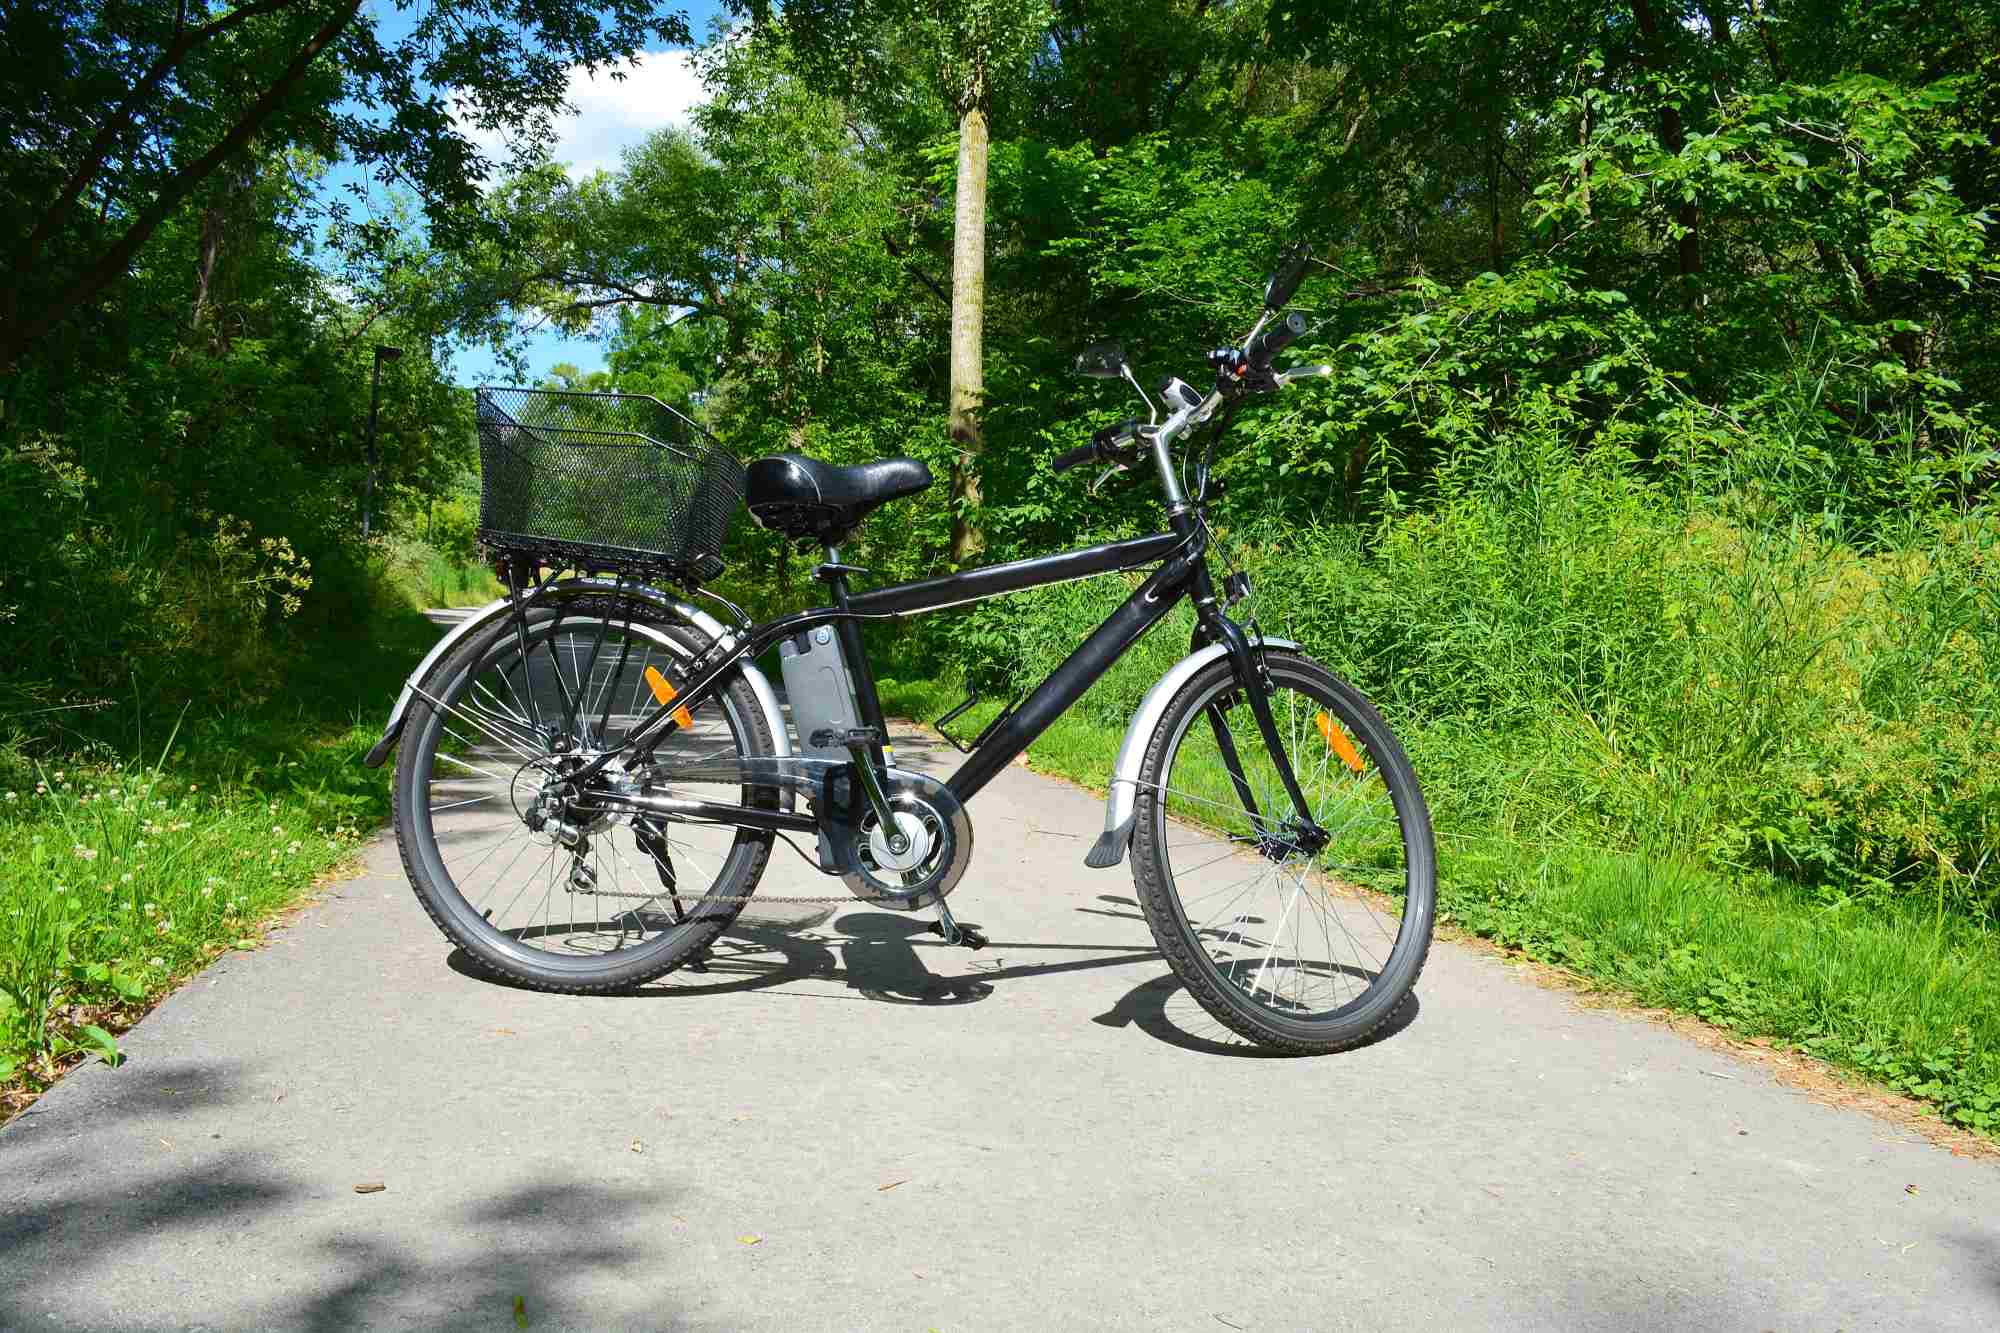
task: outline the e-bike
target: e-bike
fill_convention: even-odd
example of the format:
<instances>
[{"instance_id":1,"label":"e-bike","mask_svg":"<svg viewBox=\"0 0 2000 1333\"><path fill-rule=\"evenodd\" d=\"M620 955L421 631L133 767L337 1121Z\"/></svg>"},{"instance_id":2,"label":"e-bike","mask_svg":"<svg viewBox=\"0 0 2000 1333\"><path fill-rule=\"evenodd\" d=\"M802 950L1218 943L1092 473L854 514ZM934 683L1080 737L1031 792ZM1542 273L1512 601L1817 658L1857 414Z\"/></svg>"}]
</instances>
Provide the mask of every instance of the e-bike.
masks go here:
<instances>
[{"instance_id":1,"label":"e-bike","mask_svg":"<svg viewBox=\"0 0 2000 1333\"><path fill-rule=\"evenodd\" d=\"M1247 578L1211 576L1206 508L1216 446L1240 407L1260 395L1331 373L1329 366L1276 369L1273 358L1306 330L1300 314L1282 315L1308 260L1295 249L1266 284L1265 310L1241 345L1208 353L1215 387L1204 393L1170 376L1148 397L1117 343L1097 343L1077 358L1080 373L1126 381L1149 409L1052 460L1054 468L1154 469L1165 501L1164 530L1150 535L899 584L860 588L839 547L871 511L930 485L929 468L908 457L840 467L794 453L739 463L674 410L645 397L504 389L480 390L481 540L498 555L509 591L449 632L410 677L368 762L378 767L398 743L393 819L411 885L439 927L479 968L528 987L575 993L620 992L701 960L748 902L781 835L855 899L897 911L936 908L946 943L984 944L948 907L974 853L969 802L1144 635L1185 601L1193 603L1193 650L1158 681L1135 711L1109 777L1104 826L1084 865L1105 870L1130 857L1137 896L1159 949L1191 994L1223 1025L1274 1050L1321 1053L1357 1045L1386 1024L1408 997L1428 953L1435 910L1435 853L1427 809L1403 749L1370 701L1299 648L1232 619ZM1138 579L1130 594L1053 672L965 743L963 763L945 780L896 766L860 628L1048 584L1122 572ZM759 624L701 586L719 573L723 531L742 502L760 524L823 549L824 604ZM785 702L754 659L776 648Z\"/></svg>"}]
</instances>

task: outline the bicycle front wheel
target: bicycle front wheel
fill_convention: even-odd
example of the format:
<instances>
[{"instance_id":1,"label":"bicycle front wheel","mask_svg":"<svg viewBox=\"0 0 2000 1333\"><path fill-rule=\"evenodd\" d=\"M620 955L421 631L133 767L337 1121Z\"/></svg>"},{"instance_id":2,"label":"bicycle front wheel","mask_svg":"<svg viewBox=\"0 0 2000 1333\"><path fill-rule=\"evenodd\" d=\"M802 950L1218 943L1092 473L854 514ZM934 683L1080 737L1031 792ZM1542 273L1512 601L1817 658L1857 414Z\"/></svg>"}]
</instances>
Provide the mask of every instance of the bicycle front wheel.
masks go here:
<instances>
[{"instance_id":1,"label":"bicycle front wheel","mask_svg":"<svg viewBox=\"0 0 2000 1333\"><path fill-rule=\"evenodd\" d=\"M685 683L684 666L705 642L684 627L638 622L623 604L600 600L530 612L522 625L507 619L447 657L421 684L399 753L394 804L396 830L411 885L437 925L480 969L537 989L582 993L624 989L665 974L711 943L741 910L771 854L770 832L635 813L618 795L681 794L763 808L779 806L777 788L745 782L746 759L772 754L774 738L742 674L696 706L656 750L643 758L622 750L624 739L657 705ZM586 792L566 793L562 777L607 752L616 757Z\"/></svg>"},{"instance_id":2,"label":"bicycle front wheel","mask_svg":"<svg viewBox=\"0 0 2000 1333\"><path fill-rule=\"evenodd\" d=\"M1135 886L1156 941L1189 992L1223 1025L1263 1046L1296 1053L1334 1052L1364 1042L1394 1017L1412 990L1428 953L1435 910L1435 854L1428 814L1403 748L1367 699L1313 660L1291 650L1267 650L1272 715L1313 821L1331 839L1317 852L1301 847L1296 807L1285 789L1247 696L1225 657L1196 674L1179 692L1156 728L1142 765L1132 852Z\"/></svg>"}]
</instances>

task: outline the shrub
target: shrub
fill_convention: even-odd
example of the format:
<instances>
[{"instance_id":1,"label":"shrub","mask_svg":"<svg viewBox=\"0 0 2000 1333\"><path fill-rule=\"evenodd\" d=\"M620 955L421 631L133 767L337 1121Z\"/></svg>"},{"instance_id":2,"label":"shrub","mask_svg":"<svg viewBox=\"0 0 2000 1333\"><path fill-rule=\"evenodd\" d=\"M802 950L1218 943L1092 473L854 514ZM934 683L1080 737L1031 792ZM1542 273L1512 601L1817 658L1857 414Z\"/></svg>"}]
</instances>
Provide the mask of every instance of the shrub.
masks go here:
<instances>
[{"instance_id":1,"label":"shrub","mask_svg":"<svg viewBox=\"0 0 2000 1333\"><path fill-rule=\"evenodd\" d=\"M1296 638L1375 698L1405 737L1447 840L1470 832L1659 853L1727 869L1772 871L1832 902L1915 894L1981 918L2000 912L2000 545L1991 516L1911 524L1894 543L1859 550L1826 524L1752 519L1736 495L1687 508L1613 452L1572 461L1549 436L1447 471L1436 505L1361 529L1350 526L1246 524L1218 532L1214 560L1247 568L1258 592L1241 611L1274 635ZM1013 691L1042 679L1130 591L1130 578L1071 584L981 604L962 615L945 641L951 659L976 686ZM1078 705L1085 717L1119 727L1152 683L1188 647L1189 615L1183 608L1117 665Z\"/></svg>"}]
</instances>

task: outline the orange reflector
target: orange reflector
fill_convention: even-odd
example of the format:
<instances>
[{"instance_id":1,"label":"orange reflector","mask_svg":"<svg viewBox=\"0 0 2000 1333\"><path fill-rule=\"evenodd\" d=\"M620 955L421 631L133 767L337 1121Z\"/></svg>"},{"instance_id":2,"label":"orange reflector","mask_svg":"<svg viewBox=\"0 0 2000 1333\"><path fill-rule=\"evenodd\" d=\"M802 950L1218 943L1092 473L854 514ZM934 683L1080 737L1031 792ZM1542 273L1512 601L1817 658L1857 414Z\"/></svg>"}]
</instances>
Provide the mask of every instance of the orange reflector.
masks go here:
<instances>
[{"instance_id":1,"label":"orange reflector","mask_svg":"<svg viewBox=\"0 0 2000 1333\"><path fill-rule=\"evenodd\" d=\"M644 669L644 677L658 703L665 705L671 703L677 696L677 691L658 669L649 665ZM683 728L692 729L692 719L689 710L685 706L675 709L672 715L676 723Z\"/></svg>"},{"instance_id":2,"label":"orange reflector","mask_svg":"<svg viewBox=\"0 0 2000 1333\"><path fill-rule=\"evenodd\" d=\"M1364 771L1364 764L1357 750L1342 728L1338 725L1326 711L1316 713L1316 723L1321 734L1328 745L1353 772L1359 774Z\"/></svg>"}]
</instances>

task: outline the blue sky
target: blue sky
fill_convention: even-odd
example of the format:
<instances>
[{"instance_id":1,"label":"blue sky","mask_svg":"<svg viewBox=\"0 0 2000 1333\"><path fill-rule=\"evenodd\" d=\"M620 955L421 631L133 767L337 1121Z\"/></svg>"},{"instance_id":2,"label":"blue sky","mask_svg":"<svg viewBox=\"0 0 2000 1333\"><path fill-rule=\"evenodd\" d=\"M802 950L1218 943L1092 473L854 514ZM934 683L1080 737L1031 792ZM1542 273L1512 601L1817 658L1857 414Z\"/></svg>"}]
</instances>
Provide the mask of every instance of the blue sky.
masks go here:
<instances>
[{"instance_id":1,"label":"blue sky","mask_svg":"<svg viewBox=\"0 0 2000 1333\"><path fill-rule=\"evenodd\" d=\"M559 125L554 155L578 174L617 166L622 150L668 124L683 123L702 92L688 64L686 50L662 49L645 51L622 80L613 80L601 71L595 79L573 70L567 99L576 110ZM527 357L531 373L538 378L558 363L567 362L587 371L604 366L604 345L593 340L566 338L551 330L533 336ZM346 195L351 209L386 210L389 196L349 163L331 169L321 190L340 191L357 182L369 185L365 202ZM503 376L490 353L480 350L458 352L450 367L453 378L466 385L487 382ZM370 0L370 9L385 40L393 40L409 31L414 21L409 8L398 9L393 0ZM717 0L666 0L660 8L686 13L691 32L699 39L705 35L721 7ZM504 156L504 144L475 135L496 161Z\"/></svg>"}]
</instances>

